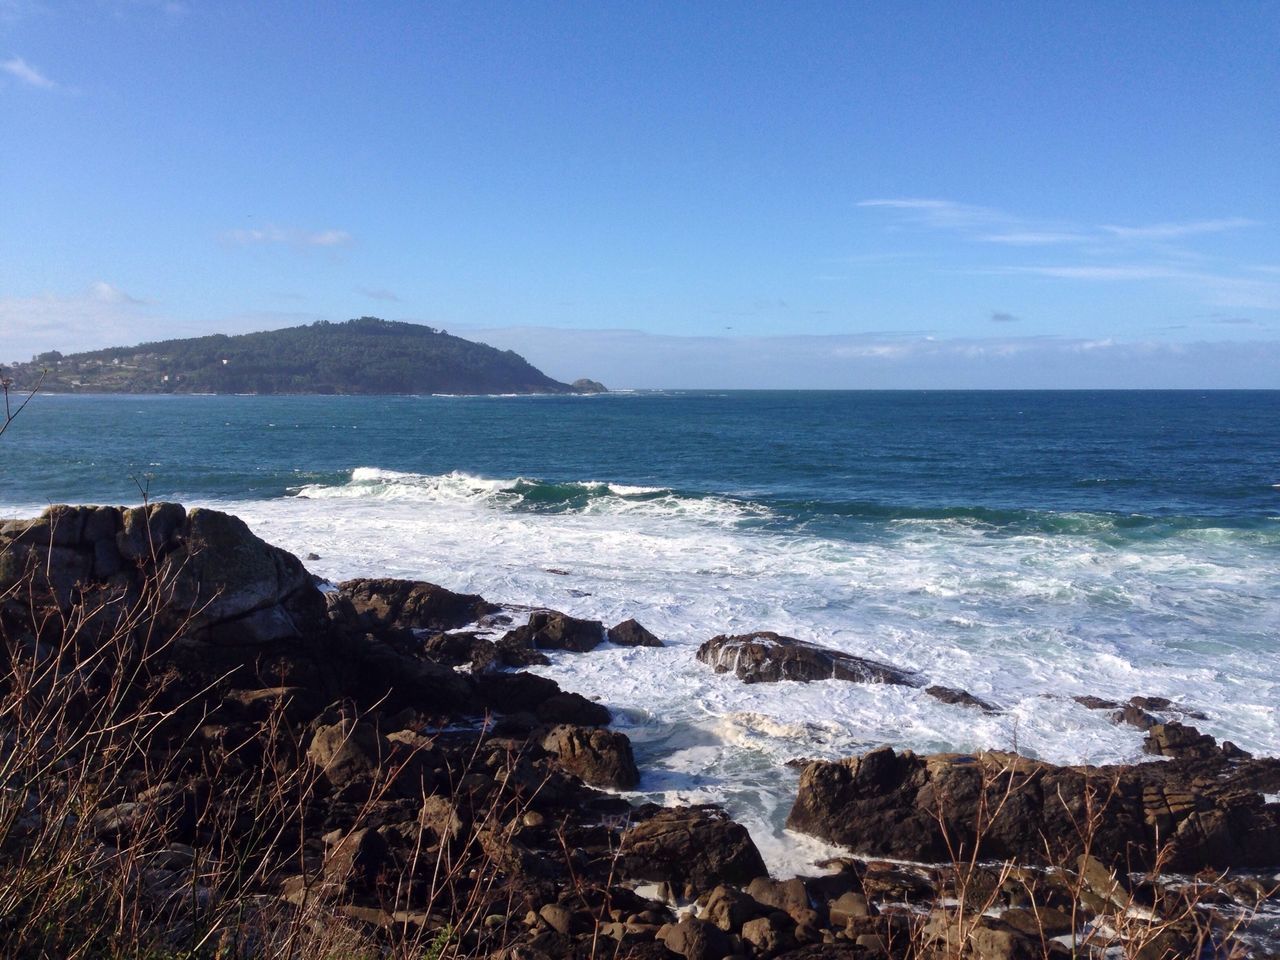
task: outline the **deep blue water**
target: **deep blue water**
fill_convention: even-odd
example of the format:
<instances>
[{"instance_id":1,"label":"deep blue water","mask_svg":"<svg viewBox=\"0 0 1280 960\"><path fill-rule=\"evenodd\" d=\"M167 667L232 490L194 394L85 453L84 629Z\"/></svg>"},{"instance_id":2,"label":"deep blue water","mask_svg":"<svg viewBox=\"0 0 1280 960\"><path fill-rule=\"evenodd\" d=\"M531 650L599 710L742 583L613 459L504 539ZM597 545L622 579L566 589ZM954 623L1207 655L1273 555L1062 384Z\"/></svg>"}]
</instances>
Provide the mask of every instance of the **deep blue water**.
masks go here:
<instances>
[{"instance_id":1,"label":"deep blue water","mask_svg":"<svg viewBox=\"0 0 1280 960\"><path fill-rule=\"evenodd\" d=\"M1079 705L1073 696L1165 696L1203 715L1202 731L1262 754L1280 749L1280 392L673 392L580 398L38 397L0 442L0 517L59 501L136 502L141 495L232 509L266 539L307 558L308 569L332 580L372 574L425 579L510 604L550 607L612 623L634 616L668 642L659 650L601 647L587 655L558 654L542 672L605 703L636 746L646 795L667 802L724 801L780 869L811 857L781 827L795 790L789 758L846 756L884 742L921 751L1012 748L1057 762L1142 761L1142 733ZM913 687L838 683L744 685L697 662L693 651L711 635L770 629L911 669L931 683L964 688L1003 707L993 715L939 703Z\"/></svg>"},{"instance_id":2,"label":"deep blue water","mask_svg":"<svg viewBox=\"0 0 1280 960\"><path fill-rule=\"evenodd\" d=\"M891 518L957 516L1003 526L1028 524L1070 532L1076 514L1102 514L1121 526L1149 531L1198 523L1271 530L1280 506L1280 392L677 392L581 398L431 398L38 396L0 442L0 504L137 499L140 482L154 499L262 499L284 495L302 484L336 482L359 465L429 475L458 471L489 477L527 477L555 484L586 480L666 488L691 496L721 494L767 504L772 523L808 523L833 536ZM551 488L531 492L525 509L572 509L583 491Z\"/></svg>"}]
</instances>

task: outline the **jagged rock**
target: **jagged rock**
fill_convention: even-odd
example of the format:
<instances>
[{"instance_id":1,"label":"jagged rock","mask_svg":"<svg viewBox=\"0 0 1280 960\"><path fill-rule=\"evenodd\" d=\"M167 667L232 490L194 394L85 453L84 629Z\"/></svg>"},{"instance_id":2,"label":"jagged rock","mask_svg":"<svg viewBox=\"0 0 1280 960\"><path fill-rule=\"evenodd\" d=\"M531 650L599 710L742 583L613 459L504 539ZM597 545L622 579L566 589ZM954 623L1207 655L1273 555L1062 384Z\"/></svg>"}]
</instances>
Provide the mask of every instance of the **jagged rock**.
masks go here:
<instances>
[{"instance_id":1,"label":"jagged rock","mask_svg":"<svg viewBox=\"0 0 1280 960\"><path fill-rule=\"evenodd\" d=\"M173 595L170 604L175 616L186 616L186 633L215 643L256 644L285 639L300 639L320 630L323 621L325 600L296 556L261 541L238 517L212 510L192 508L180 533L181 545L165 556L161 575L172 577ZM122 538L129 531L127 510Z\"/></svg>"},{"instance_id":2,"label":"jagged rock","mask_svg":"<svg viewBox=\"0 0 1280 960\"><path fill-rule=\"evenodd\" d=\"M732 820L717 806L662 808L628 830L622 837L620 848L620 867L623 875L635 879L669 883L690 896L719 884L743 885L767 872L759 852L745 828Z\"/></svg>"},{"instance_id":3,"label":"jagged rock","mask_svg":"<svg viewBox=\"0 0 1280 960\"><path fill-rule=\"evenodd\" d=\"M601 726L609 724L612 718L610 712L606 707L579 694L568 692L560 692L548 698L537 705L535 713L540 721L551 724L571 724L581 726Z\"/></svg>"},{"instance_id":4,"label":"jagged rock","mask_svg":"<svg viewBox=\"0 0 1280 960\"><path fill-rule=\"evenodd\" d=\"M781 881L765 876L760 876L753 879L746 889L747 894L759 903L782 911L789 915L796 924L814 924L820 921L812 906L808 893L802 880L795 878Z\"/></svg>"},{"instance_id":5,"label":"jagged rock","mask_svg":"<svg viewBox=\"0 0 1280 960\"><path fill-rule=\"evenodd\" d=\"M830 923L833 928L841 928L846 926L851 919L873 916L877 910L871 905L864 894L852 892L847 892L829 904L829 915Z\"/></svg>"},{"instance_id":6,"label":"jagged rock","mask_svg":"<svg viewBox=\"0 0 1280 960\"><path fill-rule=\"evenodd\" d=\"M527 624L507 633L498 644L501 649L559 649L582 653L592 650L605 639L605 628L600 621L579 619L556 611L540 610L532 613Z\"/></svg>"},{"instance_id":7,"label":"jagged rock","mask_svg":"<svg viewBox=\"0 0 1280 960\"><path fill-rule=\"evenodd\" d=\"M325 857L323 870L325 878L331 882L343 884L358 889L371 889L377 884L378 880L394 870L394 859L386 841L378 830L366 828L349 833L338 832L325 838L329 845Z\"/></svg>"},{"instance_id":8,"label":"jagged rock","mask_svg":"<svg viewBox=\"0 0 1280 960\"><path fill-rule=\"evenodd\" d=\"M909 672L768 631L733 636L719 635L701 645L696 655L700 661L710 664L717 673L732 672L744 682L809 681L832 679L869 683L884 683L916 686L919 682Z\"/></svg>"},{"instance_id":9,"label":"jagged rock","mask_svg":"<svg viewBox=\"0 0 1280 960\"><path fill-rule=\"evenodd\" d=\"M943 956L966 956L976 960L1042 960L1044 955L1040 943L993 918L982 916L962 916L955 910L934 910L922 930L922 941Z\"/></svg>"},{"instance_id":10,"label":"jagged rock","mask_svg":"<svg viewBox=\"0 0 1280 960\"><path fill-rule=\"evenodd\" d=\"M611 643L622 646L641 647L660 647L664 645L661 640L634 619L628 619L608 629L607 638Z\"/></svg>"},{"instance_id":11,"label":"jagged rock","mask_svg":"<svg viewBox=\"0 0 1280 960\"><path fill-rule=\"evenodd\" d=\"M632 790L639 782L639 772L636 766L629 739L623 734L613 731L562 724L551 729L542 739L541 746L555 757L560 767L593 786Z\"/></svg>"},{"instance_id":12,"label":"jagged rock","mask_svg":"<svg viewBox=\"0 0 1280 960\"><path fill-rule=\"evenodd\" d=\"M216 511L196 508L187 513L179 503L156 503L134 508L53 506L35 520L7 522L0 530L0 589L30 575L37 592L46 591L59 606L66 607L85 591L110 588L125 596L138 596L144 577L155 577L163 590L158 625L186 636L219 643L252 645L308 637L323 624L324 600L298 558L257 538L239 518Z\"/></svg>"},{"instance_id":13,"label":"jagged rock","mask_svg":"<svg viewBox=\"0 0 1280 960\"><path fill-rule=\"evenodd\" d=\"M743 941L751 945L758 956L770 957L793 948L796 944L792 925L785 923L775 914L750 920L742 926L741 935Z\"/></svg>"},{"instance_id":14,"label":"jagged rock","mask_svg":"<svg viewBox=\"0 0 1280 960\"><path fill-rule=\"evenodd\" d=\"M1000 709L990 702L977 697L964 690L936 685L932 685L925 688L925 693L944 703L978 708L987 713L998 713Z\"/></svg>"},{"instance_id":15,"label":"jagged rock","mask_svg":"<svg viewBox=\"0 0 1280 960\"><path fill-rule=\"evenodd\" d=\"M732 951L731 943L725 933L713 924L687 915L679 923L666 925L659 930L657 938L663 942L668 950L688 960L721 960Z\"/></svg>"},{"instance_id":16,"label":"jagged rock","mask_svg":"<svg viewBox=\"0 0 1280 960\"><path fill-rule=\"evenodd\" d=\"M761 916L767 912L766 908L749 895L732 886L721 884L711 890L703 907L700 917L714 924L726 932L734 932L740 930L745 922Z\"/></svg>"},{"instance_id":17,"label":"jagged rock","mask_svg":"<svg viewBox=\"0 0 1280 960\"><path fill-rule=\"evenodd\" d=\"M1106 865L1148 866L1154 861L1158 844L1169 842L1168 865L1175 869L1242 868L1280 862L1280 806L1267 808L1257 790L1280 774L1280 761L1227 761L1219 752L1211 764L1201 760L1114 767L1061 767L1005 753L919 755L882 748L846 761L812 763L803 771L788 826L861 852L927 862L951 861L955 849L972 850L979 808L1000 812L984 825L981 856L1035 863L1083 852L1077 826L1089 805L1097 812L1097 826L1091 839L1091 853Z\"/></svg>"},{"instance_id":18,"label":"jagged rock","mask_svg":"<svg viewBox=\"0 0 1280 960\"><path fill-rule=\"evenodd\" d=\"M1122 707L1120 703L1091 695L1079 695L1072 698L1074 701L1091 710L1109 709L1113 710Z\"/></svg>"},{"instance_id":19,"label":"jagged rock","mask_svg":"<svg viewBox=\"0 0 1280 960\"><path fill-rule=\"evenodd\" d=\"M1151 725L1143 745L1144 752L1164 757L1202 759L1213 758L1221 753L1215 740L1210 736L1202 734L1195 728L1176 722Z\"/></svg>"},{"instance_id":20,"label":"jagged rock","mask_svg":"<svg viewBox=\"0 0 1280 960\"><path fill-rule=\"evenodd\" d=\"M433 583L385 578L351 579L339 584L335 602L340 613L356 628L367 631L408 630L446 631L465 626L501 609L476 595L459 594Z\"/></svg>"},{"instance_id":21,"label":"jagged rock","mask_svg":"<svg viewBox=\"0 0 1280 960\"><path fill-rule=\"evenodd\" d=\"M346 787L356 780L369 779L376 774L384 757L389 753L389 748L372 725L366 722L343 719L336 723L317 727L307 751L308 758L320 769L325 780L335 789Z\"/></svg>"},{"instance_id":22,"label":"jagged rock","mask_svg":"<svg viewBox=\"0 0 1280 960\"><path fill-rule=\"evenodd\" d=\"M1149 730L1159 722L1156 718L1139 707L1129 704L1117 710L1110 716L1113 723L1129 725L1144 731Z\"/></svg>"}]
</instances>

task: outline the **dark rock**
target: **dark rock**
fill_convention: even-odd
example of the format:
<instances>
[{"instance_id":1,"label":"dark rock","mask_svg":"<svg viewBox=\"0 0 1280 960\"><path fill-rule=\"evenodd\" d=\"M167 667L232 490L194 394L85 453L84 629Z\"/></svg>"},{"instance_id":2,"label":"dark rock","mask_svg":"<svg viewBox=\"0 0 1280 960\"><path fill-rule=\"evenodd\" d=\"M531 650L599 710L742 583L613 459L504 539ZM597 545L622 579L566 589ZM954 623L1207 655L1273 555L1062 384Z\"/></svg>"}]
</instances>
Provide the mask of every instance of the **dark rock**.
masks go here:
<instances>
[{"instance_id":1,"label":"dark rock","mask_svg":"<svg viewBox=\"0 0 1280 960\"><path fill-rule=\"evenodd\" d=\"M518 671L518 673L493 673L476 678L477 691L483 703L493 710L504 713L535 712L540 705L561 693L559 685L552 679Z\"/></svg>"},{"instance_id":2,"label":"dark rock","mask_svg":"<svg viewBox=\"0 0 1280 960\"><path fill-rule=\"evenodd\" d=\"M1115 711L1111 716L1112 722L1119 724L1127 724L1143 731L1149 730L1160 721L1139 707L1129 704Z\"/></svg>"},{"instance_id":3,"label":"dark rock","mask_svg":"<svg viewBox=\"0 0 1280 960\"><path fill-rule=\"evenodd\" d=\"M704 806L659 809L646 819L630 828L621 839L619 865L623 875L634 879L669 883L689 896L720 884L743 885L767 872L763 860L745 828L732 820L719 808Z\"/></svg>"},{"instance_id":4,"label":"dark rock","mask_svg":"<svg viewBox=\"0 0 1280 960\"><path fill-rule=\"evenodd\" d=\"M172 578L174 617L183 617L186 633L217 643L256 644L287 639L301 639L322 629L325 601L299 560L293 555L260 540L240 518L216 511L198 508L189 511L180 546L164 556L162 575ZM165 533L181 506L155 503L152 508L175 507L173 511L150 510L150 525L159 529L153 536ZM138 511L126 511L124 528L118 538L125 542L132 536L129 517Z\"/></svg>"},{"instance_id":5,"label":"dark rock","mask_svg":"<svg viewBox=\"0 0 1280 960\"><path fill-rule=\"evenodd\" d=\"M744 924L741 931L742 940L753 948L756 956L771 957L795 947L794 923L785 922L777 914L753 919Z\"/></svg>"},{"instance_id":6,"label":"dark rock","mask_svg":"<svg viewBox=\"0 0 1280 960\"><path fill-rule=\"evenodd\" d=\"M696 655L699 660L712 665L717 673L732 672L744 682L809 681L835 679L855 682L884 683L917 686L919 681L909 672L768 631L744 635L715 637L701 645Z\"/></svg>"},{"instance_id":7,"label":"dark rock","mask_svg":"<svg viewBox=\"0 0 1280 960\"><path fill-rule=\"evenodd\" d=\"M532 613L527 624L509 632L499 642L500 648L559 649L575 652L589 652L605 639L605 630L601 622L576 618L555 611L541 610Z\"/></svg>"},{"instance_id":8,"label":"dark rock","mask_svg":"<svg viewBox=\"0 0 1280 960\"><path fill-rule=\"evenodd\" d=\"M989 702L975 696L964 690L936 685L932 685L925 688L925 693L944 703L978 708L987 713L999 713L999 708Z\"/></svg>"},{"instance_id":9,"label":"dark rock","mask_svg":"<svg viewBox=\"0 0 1280 960\"><path fill-rule=\"evenodd\" d=\"M734 932L740 930L743 924L768 912L766 908L749 895L734 887L721 884L711 890L701 912L700 916L726 932Z\"/></svg>"},{"instance_id":10,"label":"dark rock","mask_svg":"<svg viewBox=\"0 0 1280 960\"><path fill-rule=\"evenodd\" d=\"M555 756L560 767L593 786L632 790L640 781L629 739L621 733L595 728L586 728L563 724L553 727L542 739L541 747Z\"/></svg>"},{"instance_id":11,"label":"dark rock","mask_svg":"<svg viewBox=\"0 0 1280 960\"><path fill-rule=\"evenodd\" d=\"M1122 707L1120 703L1089 695L1082 695L1071 698L1076 702L1084 706L1088 709L1095 710L1108 709L1112 710Z\"/></svg>"},{"instance_id":12,"label":"dark rock","mask_svg":"<svg viewBox=\"0 0 1280 960\"><path fill-rule=\"evenodd\" d=\"M660 929L657 936L671 952L689 960L721 960L732 951L731 943L726 934L713 924L693 917L686 917L678 923L666 925Z\"/></svg>"},{"instance_id":13,"label":"dark rock","mask_svg":"<svg viewBox=\"0 0 1280 960\"><path fill-rule=\"evenodd\" d=\"M574 393L583 394L601 394L609 392L607 388L599 381L587 378L579 378L571 383L570 385Z\"/></svg>"},{"instance_id":14,"label":"dark rock","mask_svg":"<svg viewBox=\"0 0 1280 960\"><path fill-rule=\"evenodd\" d=\"M552 724L571 724L581 726L601 726L609 724L612 718L609 710L604 706L577 693L560 692L542 701L536 708L536 715L542 722Z\"/></svg>"},{"instance_id":15,"label":"dark rock","mask_svg":"<svg viewBox=\"0 0 1280 960\"><path fill-rule=\"evenodd\" d=\"M873 916L876 912L876 908L870 904L865 895L859 893L847 892L829 904L829 918L832 928L841 928L847 925L851 919Z\"/></svg>"},{"instance_id":16,"label":"dark rock","mask_svg":"<svg viewBox=\"0 0 1280 960\"><path fill-rule=\"evenodd\" d=\"M610 642L620 646L643 647L663 647L663 642L634 619L629 619L609 628L607 636Z\"/></svg>"},{"instance_id":17,"label":"dark rock","mask_svg":"<svg viewBox=\"0 0 1280 960\"><path fill-rule=\"evenodd\" d=\"M332 788L339 789L348 786L354 781L371 779L377 772L383 759L389 752L389 747L370 723L345 719L333 724L320 726L313 736L306 755L320 770L324 778Z\"/></svg>"},{"instance_id":18,"label":"dark rock","mask_svg":"<svg viewBox=\"0 0 1280 960\"><path fill-rule=\"evenodd\" d=\"M370 890L388 874L394 872L394 859L386 841L378 830L366 828L328 838L331 842L325 858L323 871L327 880L357 889Z\"/></svg>"},{"instance_id":19,"label":"dark rock","mask_svg":"<svg viewBox=\"0 0 1280 960\"><path fill-rule=\"evenodd\" d=\"M1108 867L1122 863L1134 868L1152 865L1159 845L1169 843L1167 867L1186 870L1240 868L1280 862L1280 807L1267 808L1256 791L1280 772L1280 761L1228 761L1216 749L1214 758L1114 767L1062 767L994 751L971 756L944 754L924 757L883 747L857 758L832 763L814 762L803 771L789 827L862 852L928 862L951 862L955 850L972 850L980 809L997 812L983 828L981 857L1041 864L1084 853L1076 825L1091 806L1097 818L1090 852Z\"/></svg>"},{"instance_id":20,"label":"dark rock","mask_svg":"<svg viewBox=\"0 0 1280 960\"><path fill-rule=\"evenodd\" d=\"M1210 736L1202 734L1195 728L1176 722L1161 724L1155 724L1150 727L1142 748L1146 753L1166 757L1200 759L1213 758L1221 753L1214 739Z\"/></svg>"},{"instance_id":21,"label":"dark rock","mask_svg":"<svg viewBox=\"0 0 1280 960\"><path fill-rule=\"evenodd\" d=\"M375 632L390 630L418 630L447 631L472 623L500 608L475 595L459 594L430 582L378 578L349 580L338 585L338 601L342 614L359 629Z\"/></svg>"}]
</instances>

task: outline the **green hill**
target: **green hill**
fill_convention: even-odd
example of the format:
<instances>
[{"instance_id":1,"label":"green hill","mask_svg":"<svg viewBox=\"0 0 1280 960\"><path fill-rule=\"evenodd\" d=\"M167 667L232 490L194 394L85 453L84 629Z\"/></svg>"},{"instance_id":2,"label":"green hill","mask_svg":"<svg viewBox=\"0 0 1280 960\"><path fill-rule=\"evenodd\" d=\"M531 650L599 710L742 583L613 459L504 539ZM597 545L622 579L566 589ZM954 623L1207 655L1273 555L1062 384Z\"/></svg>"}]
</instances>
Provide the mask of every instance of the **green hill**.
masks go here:
<instances>
[{"instance_id":1,"label":"green hill","mask_svg":"<svg viewBox=\"0 0 1280 960\"><path fill-rule=\"evenodd\" d=\"M220 335L164 341L64 355L53 350L8 371L19 386L32 386L42 370L48 370L42 389L55 392L323 394L461 394L597 392L589 380L571 386L548 377L517 354L457 337L427 326L363 317L340 323L320 322L305 326L233 336Z\"/></svg>"}]
</instances>

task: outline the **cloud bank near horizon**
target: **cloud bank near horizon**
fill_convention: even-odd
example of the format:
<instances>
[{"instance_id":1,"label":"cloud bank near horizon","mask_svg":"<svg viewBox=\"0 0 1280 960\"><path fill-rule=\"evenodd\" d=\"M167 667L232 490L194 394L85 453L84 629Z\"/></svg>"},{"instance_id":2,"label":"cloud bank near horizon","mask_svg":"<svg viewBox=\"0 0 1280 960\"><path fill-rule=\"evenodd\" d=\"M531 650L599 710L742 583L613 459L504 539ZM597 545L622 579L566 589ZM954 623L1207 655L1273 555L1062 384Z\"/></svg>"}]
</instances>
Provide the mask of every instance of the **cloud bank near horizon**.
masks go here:
<instances>
[{"instance_id":1,"label":"cloud bank near horizon","mask_svg":"<svg viewBox=\"0 0 1280 960\"><path fill-rule=\"evenodd\" d=\"M542 327L456 329L454 333L518 352L549 375L566 380L590 376L613 388L835 389L1063 389L1158 388L1177 389L1280 389L1280 340L1178 342L1041 336L970 338L943 338L924 335L882 333L748 337L659 335L632 330L576 330Z\"/></svg>"},{"instance_id":2,"label":"cloud bank near horizon","mask_svg":"<svg viewBox=\"0 0 1280 960\"><path fill-rule=\"evenodd\" d=\"M515 351L553 377L568 381L582 377L598 378L612 388L844 389L1235 388L1280 389L1280 340L1260 325L1253 340L1181 340L998 335L965 338L917 332L877 331L841 334L752 336L661 334L632 329L584 329L544 326L456 326L433 319L401 318L448 328L457 335ZM344 318L298 311L250 311L203 324L165 317L163 305L100 279L78 294L0 298L0 364L21 361L53 348L65 353L215 333L242 333ZM1258 325L1246 318L1218 317L1207 321L1212 327ZM1018 317L998 312L991 314L992 326L1016 330Z\"/></svg>"}]
</instances>

